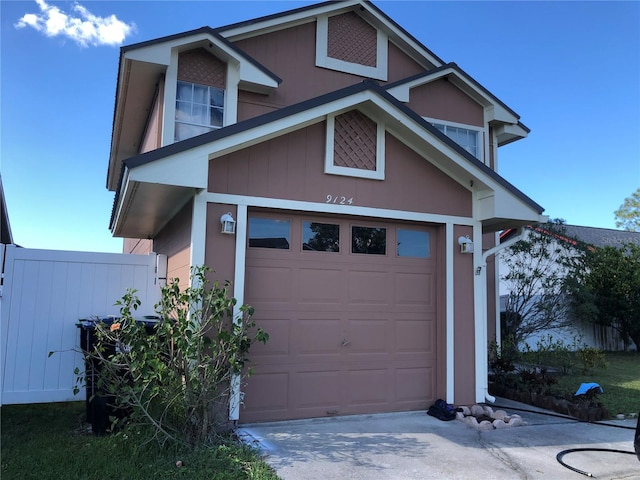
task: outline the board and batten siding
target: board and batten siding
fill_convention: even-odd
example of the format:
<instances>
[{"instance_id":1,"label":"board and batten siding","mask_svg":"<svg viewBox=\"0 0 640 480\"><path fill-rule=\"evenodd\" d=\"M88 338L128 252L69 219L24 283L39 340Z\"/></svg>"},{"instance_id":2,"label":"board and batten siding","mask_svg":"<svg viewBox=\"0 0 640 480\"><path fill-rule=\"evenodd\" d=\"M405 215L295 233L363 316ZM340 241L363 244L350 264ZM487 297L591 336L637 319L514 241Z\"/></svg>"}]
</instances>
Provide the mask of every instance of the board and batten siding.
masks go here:
<instances>
[{"instance_id":1,"label":"board and batten siding","mask_svg":"<svg viewBox=\"0 0 640 480\"><path fill-rule=\"evenodd\" d=\"M119 315L119 307L113 304L126 293L128 288L135 288L142 305L136 312L137 316L152 315L159 296L159 288L156 284L156 255L132 255L28 249L7 245L1 301L1 343L0 369L2 373L2 393L0 404L40 403L84 400L84 392L74 396L73 388L76 383L75 368L83 372L84 364L79 348L80 333L77 324L78 320L95 316ZM50 356L48 352L57 352Z\"/></svg>"}]
</instances>

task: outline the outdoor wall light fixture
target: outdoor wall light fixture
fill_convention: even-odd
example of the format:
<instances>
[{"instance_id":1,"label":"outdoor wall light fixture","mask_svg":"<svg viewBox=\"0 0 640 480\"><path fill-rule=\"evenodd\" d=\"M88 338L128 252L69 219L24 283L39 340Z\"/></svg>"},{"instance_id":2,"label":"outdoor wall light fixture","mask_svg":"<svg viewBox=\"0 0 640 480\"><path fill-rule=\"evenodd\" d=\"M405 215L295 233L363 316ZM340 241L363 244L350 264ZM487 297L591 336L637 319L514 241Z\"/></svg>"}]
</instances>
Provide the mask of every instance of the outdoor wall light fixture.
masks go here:
<instances>
[{"instance_id":1,"label":"outdoor wall light fixture","mask_svg":"<svg viewBox=\"0 0 640 480\"><path fill-rule=\"evenodd\" d=\"M467 236L460 236L458 239L458 243L460 246L460 252L463 253L472 253L474 252L474 248L473 241L469 238L468 234Z\"/></svg>"},{"instance_id":2,"label":"outdoor wall light fixture","mask_svg":"<svg viewBox=\"0 0 640 480\"><path fill-rule=\"evenodd\" d=\"M236 222L232 216L231 212L227 212L229 213L224 214L220 217L221 227L222 225L221 233L225 234L234 235L236 231Z\"/></svg>"}]
</instances>

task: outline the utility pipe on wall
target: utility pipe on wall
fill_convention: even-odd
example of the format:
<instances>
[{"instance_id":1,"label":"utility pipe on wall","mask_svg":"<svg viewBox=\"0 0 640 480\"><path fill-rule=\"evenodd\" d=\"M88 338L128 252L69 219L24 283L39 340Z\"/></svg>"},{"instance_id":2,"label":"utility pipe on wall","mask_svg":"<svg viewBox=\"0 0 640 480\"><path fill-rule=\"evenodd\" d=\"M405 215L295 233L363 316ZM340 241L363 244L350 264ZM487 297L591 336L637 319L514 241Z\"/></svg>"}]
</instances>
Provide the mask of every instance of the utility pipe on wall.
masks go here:
<instances>
[{"instance_id":1,"label":"utility pipe on wall","mask_svg":"<svg viewBox=\"0 0 640 480\"><path fill-rule=\"evenodd\" d=\"M482 253L481 262L475 266L475 274L481 276L480 283L481 292L480 296L482 303L481 309L484 335L483 338L476 340L476 348L480 347L477 342L482 342L482 350L485 354L483 359L476 358L476 367L478 371L477 379L482 379L483 384L482 387L484 391L484 398L492 404L497 399L488 393L488 359L486 353L487 333L487 293L486 274L487 258L505 249L510 247L519 241L524 239L525 232L523 227L518 227L518 234L507 241L496 246Z\"/></svg>"}]
</instances>

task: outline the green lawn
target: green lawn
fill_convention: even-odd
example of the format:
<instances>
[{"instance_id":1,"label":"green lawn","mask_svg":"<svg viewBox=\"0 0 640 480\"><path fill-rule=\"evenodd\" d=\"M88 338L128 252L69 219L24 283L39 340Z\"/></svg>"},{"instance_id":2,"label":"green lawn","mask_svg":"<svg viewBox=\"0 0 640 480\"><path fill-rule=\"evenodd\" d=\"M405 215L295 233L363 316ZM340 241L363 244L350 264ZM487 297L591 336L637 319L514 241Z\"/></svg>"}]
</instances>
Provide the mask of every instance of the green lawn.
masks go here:
<instances>
[{"instance_id":1,"label":"green lawn","mask_svg":"<svg viewBox=\"0 0 640 480\"><path fill-rule=\"evenodd\" d=\"M604 393L599 396L599 400L603 403L612 416L620 413L627 414L640 411L640 354L633 352L606 352L607 368L603 369L594 368L589 375L583 375L578 372L558 377L558 388L565 392L575 392L581 383L596 382L603 388Z\"/></svg>"},{"instance_id":2,"label":"green lawn","mask_svg":"<svg viewBox=\"0 0 640 480\"><path fill-rule=\"evenodd\" d=\"M169 479L210 480L277 480L278 478L270 467L260 460L256 452L250 448L233 443L196 451L153 448L139 448L135 439L121 435L98 437L91 434L90 426L83 422L85 406L84 402L29 405L6 405L1 408L1 463L0 478L9 480L32 479L106 480ZM177 461L183 461L183 467L176 467Z\"/></svg>"}]
</instances>

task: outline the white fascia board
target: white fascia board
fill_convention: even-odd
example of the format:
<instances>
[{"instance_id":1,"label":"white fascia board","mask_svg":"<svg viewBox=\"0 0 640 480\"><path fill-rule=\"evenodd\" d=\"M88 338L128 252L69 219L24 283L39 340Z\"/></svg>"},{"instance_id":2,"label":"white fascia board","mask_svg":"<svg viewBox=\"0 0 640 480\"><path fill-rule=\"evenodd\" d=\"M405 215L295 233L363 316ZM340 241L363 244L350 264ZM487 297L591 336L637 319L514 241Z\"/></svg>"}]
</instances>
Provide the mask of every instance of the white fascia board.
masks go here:
<instances>
[{"instance_id":1,"label":"white fascia board","mask_svg":"<svg viewBox=\"0 0 640 480\"><path fill-rule=\"evenodd\" d=\"M375 21L371 22L375 27L384 30L388 37L398 43L398 41L402 42L403 44L416 52L431 64L437 67L442 65L441 61L433 56L431 53L409 36L407 36L404 32L388 22L380 13L371 7L369 1L364 1L360 2L356 2L366 11L368 15L362 17L370 21L375 18Z\"/></svg>"},{"instance_id":2,"label":"white fascia board","mask_svg":"<svg viewBox=\"0 0 640 480\"><path fill-rule=\"evenodd\" d=\"M171 64L172 51L183 51L201 46L213 50L214 54L227 62L233 60L240 64L240 81L270 88L278 88L278 82L243 56L210 34L203 32L187 37L138 48L125 52L125 59L167 65Z\"/></svg>"},{"instance_id":3,"label":"white fascia board","mask_svg":"<svg viewBox=\"0 0 640 480\"><path fill-rule=\"evenodd\" d=\"M292 13L291 14L275 15L262 21L243 23L235 27L222 30L217 33L231 41L239 41L248 38L269 33L299 25L312 22L316 20L316 16L331 13L335 14L341 11L349 11L353 5L357 5L363 3L358 0L352 0L347 2L332 2L332 4L324 5L316 9L310 9Z\"/></svg>"},{"instance_id":4,"label":"white fascia board","mask_svg":"<svg viewBox=\"0 0 640 480\"><path fill-rule=\"evenodd\" d=\"M526 204L515 195L503 188L495 188L490 191L479 192L476 196L476 210L475 215L480 221L493 218L508 218L538 223L545 217Z\"/></svg>"},{"instance_id":5,"label":"white fascia board","mask_svg":"<svg viewBox=\"0 0 640 480\"><path fill-rule=\"evenodd\" d=\"M154 183L166 185L179 186L198 188L206 188L208 180L208 158L206 146L202 146L196 148L155 160L151 162L134 167L128 171L128 180L133 182Z\"/></svg>"},{"instance_id":6,"label":"white fascia board","mask_svg":"<svg viewBox=\"0 0 640 480\"><path fill-rule=\"evenodd\" d=\"M341 113L350 109L357 108L359 104L369 101L375 101L375 96L366 90L348 97L333 101L272 122L254 127L230 136L225 137L209 145L209 159L215 158L265 141L325 120L328 115Z\"/></svg>"},{"instance_id":7,"label":"white fascia board","mask_svg":"<svg viewBox=\"0 0 640 480\"><path fill-rule=\"evenodd\" d=\"M528 132L523 128L519 125L515 124L502 124L494 130L498 144L502 145L528 136Z\"/></svg>"},{"instance_id":8,"label":"white fascia board","mask_svg":"<svg viewBox=\"0 0 640 480\"><path fill-rule=\"evenodd\" d=\"M493 104L485 109L485 119L490 122L497 122L509 124L518 124L519 119L501 105L499 104Z\"/></svg>"},{"instance_id":9,"label":"white fascia board","mask_svg":"<svg viewBox=\"0 0 640 480\"><path fill-rule=\"evenodd\" d=\"M125 169L122 181L120 185L120 191L116 211L115 210L111 231L113 236L117 236L119 232L119 228L121 224L121 218L126 214L127 206L131 201L132 195L136 188L136 185L129 182L129 170Z\"/></svg>"},{"instance_id":10,"label":"white fascia board","mask_svg":"<svg viewBox=\"0 0 640 480\"><path fill-rule=\"evenodd\" d=\"M476 220L468 217L386 209L353 205L340 205L329 203L320 199L316 202L281 199L266 197L259 197L207 192L207 202L240 205L249 207L272 208L276 209L329 214L339 214L375 218L444 224L452 223L457 225L472 226L476 224Z\"/></svg>"}]
</instances>

